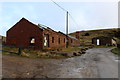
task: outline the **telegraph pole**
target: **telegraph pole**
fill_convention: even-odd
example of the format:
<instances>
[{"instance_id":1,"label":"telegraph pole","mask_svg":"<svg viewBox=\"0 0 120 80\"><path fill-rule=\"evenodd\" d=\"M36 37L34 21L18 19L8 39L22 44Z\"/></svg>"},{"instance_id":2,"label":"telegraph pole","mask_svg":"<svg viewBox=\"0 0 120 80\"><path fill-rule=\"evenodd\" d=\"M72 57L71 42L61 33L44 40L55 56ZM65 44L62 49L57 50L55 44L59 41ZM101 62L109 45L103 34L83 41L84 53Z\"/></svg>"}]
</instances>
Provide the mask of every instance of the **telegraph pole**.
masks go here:
<instances>
[{"instance_id":1,"label":"telegraph pole","mask_svg":"<svg viewBox=\"0 0 120 80\"><path fill-rule=\"evenodd\" d=\"M66 17L66 48L68 48L68 12L67 10Z\"/></svg>"},{"instance_id":2,"label":"telegraph pole","mask_svg":"<svg viewBox=\"0 0 120 80\"><path fill-rule=\"evenodd\" d=\"M68 39L68 15L69 15L73 18L72 19L74 18L70 15L70 13L67 13L69 12L54 1L52 0L51 0L52 2L64 11L66 12L66 47L67 49L69 44ZM74 19L74 21L75 21L75 20Z\"/></svg>"}]
</instances>

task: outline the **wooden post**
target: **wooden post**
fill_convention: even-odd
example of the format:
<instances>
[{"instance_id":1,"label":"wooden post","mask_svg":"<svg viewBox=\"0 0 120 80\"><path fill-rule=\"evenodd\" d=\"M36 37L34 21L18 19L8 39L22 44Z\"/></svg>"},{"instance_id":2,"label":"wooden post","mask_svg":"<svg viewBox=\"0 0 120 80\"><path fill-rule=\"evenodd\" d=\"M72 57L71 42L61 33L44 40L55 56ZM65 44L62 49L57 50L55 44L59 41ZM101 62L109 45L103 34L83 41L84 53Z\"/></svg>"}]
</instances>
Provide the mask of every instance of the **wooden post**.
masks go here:
<instances>
[{"instance_id":1,"label":"wooden post","mask_svg":"<svg viewBox=\"0 0 120 80\"><path fill-rule=\"evenodd\" d=\"M21 55L22 51L22 48L18 48L18 55Z\"/></svg>"}]
</instances>

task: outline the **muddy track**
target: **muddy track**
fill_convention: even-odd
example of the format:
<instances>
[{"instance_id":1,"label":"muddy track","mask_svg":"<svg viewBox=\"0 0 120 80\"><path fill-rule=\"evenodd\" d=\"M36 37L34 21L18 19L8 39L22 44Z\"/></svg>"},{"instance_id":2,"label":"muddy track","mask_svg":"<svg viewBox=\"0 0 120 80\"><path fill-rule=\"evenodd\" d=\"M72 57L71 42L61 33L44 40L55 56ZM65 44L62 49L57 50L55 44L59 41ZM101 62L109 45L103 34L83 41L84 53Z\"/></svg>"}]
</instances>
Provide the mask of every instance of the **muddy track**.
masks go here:
<instances>
[{"instance_id":1,"label":"muddy track","mask_svg":"<svg viewBox=\"0 0 120 80\"><path fill-rule=\"evenodd\" d=\"M113 59L117 57L111 53L110 50L112 48L96 48L98 49L93 49L87 50L87 53L81 56L64 59L34 59L22 57L6 55L3 55L2 60L3 60L2 65L3 65L2 67L3 77L6 78L103 78L114 78L118 77L118 72L115 70L118 70L118 66L116 61ZM104 64L108 63L107 64L107 65ZM115 73L114 74L114 75L111 74Z\"/></svg>"}]
</instances>

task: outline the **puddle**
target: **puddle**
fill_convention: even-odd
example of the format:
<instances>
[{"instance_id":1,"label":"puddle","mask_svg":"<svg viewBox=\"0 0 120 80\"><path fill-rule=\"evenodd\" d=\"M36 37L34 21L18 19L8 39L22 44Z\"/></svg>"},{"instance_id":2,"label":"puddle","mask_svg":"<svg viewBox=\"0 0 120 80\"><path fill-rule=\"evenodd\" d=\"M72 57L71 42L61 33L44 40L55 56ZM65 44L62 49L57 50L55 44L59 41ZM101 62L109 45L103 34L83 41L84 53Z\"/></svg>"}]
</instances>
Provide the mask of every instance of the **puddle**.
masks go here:
<instances>
[{"instance_id":1,"label":"puddle","mask_svg":"<svg viewBox=\"0 0 120 80\"><path fill-rule=\"evenodd\" d=\"M75 58L67 58L69 59L65 59L68 60L73 60Z\"/></svg>"},{"instance_id":2,"label":"puddle","mask_svg":"<svg viewBox=\"0 0 120 80\"><path fill-rule=\"evenodd\" d=\"M75 72L79 72L82 71L80 70L84 68L77 68L77 69L72 70Z\"/></svg>"},{"instance_id":3,"label":"puddle","mask_svg":"<svg viewBox=\"0 0 120 80\"><path fill-rule=\"evenodd\" d=\"M117 62L120 60L116 59L117 60L113 60Z\"/></svg>"},{"instance_id":4,"label":"puddle","mask_svg":"<svg viewBox=\"0 0 120 80\"><path fill-rule=\"evenodd\" d=\"M75 67L74 69L71 69L73 70L68 73L69 76L77 77L81 78L81 73L80 73L83 68L78 68L76 69Z\"/></svg>"},{"instance_id":5,"label":"puddle","mask_svg":"<svg viewBox=\"0 0 120 80\"><path fill-rule=\"evenodd\" d=\"M117 62L119 61L119 57L117 57L113 60Z\"/></svg>"}]
</instances>

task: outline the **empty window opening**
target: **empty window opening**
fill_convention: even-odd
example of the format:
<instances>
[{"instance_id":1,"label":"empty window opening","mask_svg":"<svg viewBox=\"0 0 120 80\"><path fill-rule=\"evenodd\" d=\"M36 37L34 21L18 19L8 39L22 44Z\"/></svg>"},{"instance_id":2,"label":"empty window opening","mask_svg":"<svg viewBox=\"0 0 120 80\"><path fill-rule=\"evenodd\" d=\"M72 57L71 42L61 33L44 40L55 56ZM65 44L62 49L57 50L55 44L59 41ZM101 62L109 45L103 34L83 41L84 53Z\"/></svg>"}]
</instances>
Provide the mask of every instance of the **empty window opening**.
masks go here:
<instances>
[{"instance_id":1,"label":"empty window opening","mask_svg":"<svg viewBox=\"0 0 120 80\"><path fill-rule=\"evenodd\" d=\"M44 47L49 47L49 35L48 34L44 34Z\"/></svg>"},{"instance_id":2,"label":"empty window opening","mask_svg":"<svg viewBox=\"0 0 120 80\"><path fill-rule=\"evenodd\" d=\"M30 45L34 45L35 43L35 39L36 38L32 37L30 39Z\"/></svg>"},{"instance_id":3,"label":"empty window opening","mask_svg":"<svg viewBox=\"0 0 120 80\"><path fill-rule=\"evenodd\" d=\"M58 42L60 45L60 38L58 38Z\"/></svg>"},{"instance_id":4,"label":"empty window opening","mask_svg":"<svg viewBox=\"0 0 120 80\"><path fill-rule=\"evenodd\" d=\"M65 42L65 37L64 39L64 44Z\"/></svg>"},{"instance_id":5,"label":"empty window opening","mask_svg":"<svg viewBox=\"0 0 120 80\"><path fill-rule=\"evenodd\" d=\"M72 38L71 40L71 44L73 42Z\"/></svg>"},{"instance_id":6,"label":"empty window opening","mask_svg":"<svg viewBox=\"0 0 120 80\"><path fill-rule=\"evenodd\" d=\"M52 37L52 43L54 43L54 37Z\"/></svg>"},{"instance_id":7,"label":"empty window opening","mask_svg":"<svg viewBox=\"0 0 120 80\"><path fill-rule=\"evenodd\" d=\"M45 35L44 40L44 46L47 46L47 39Z\"/></svg>"}]
</instances>

